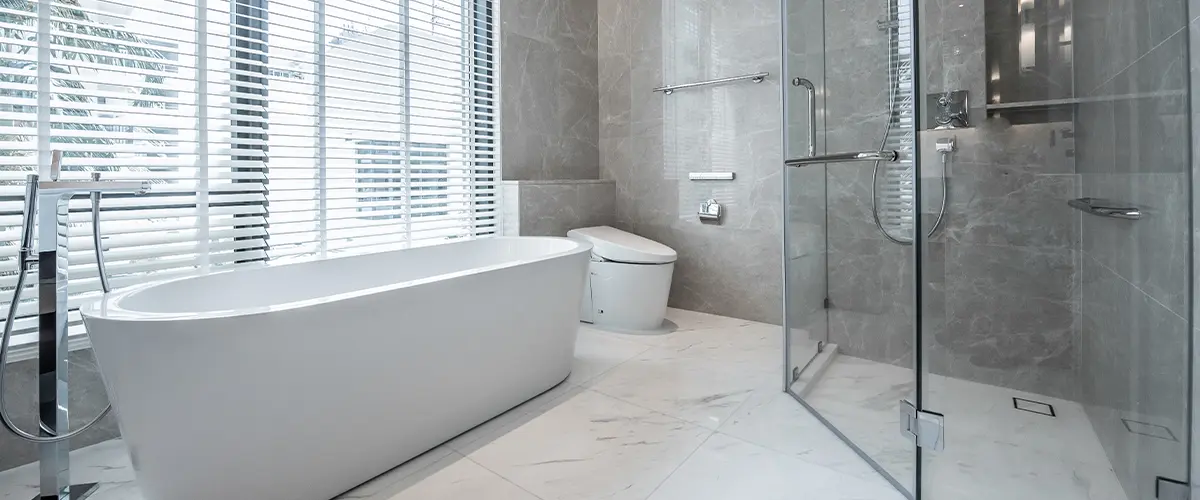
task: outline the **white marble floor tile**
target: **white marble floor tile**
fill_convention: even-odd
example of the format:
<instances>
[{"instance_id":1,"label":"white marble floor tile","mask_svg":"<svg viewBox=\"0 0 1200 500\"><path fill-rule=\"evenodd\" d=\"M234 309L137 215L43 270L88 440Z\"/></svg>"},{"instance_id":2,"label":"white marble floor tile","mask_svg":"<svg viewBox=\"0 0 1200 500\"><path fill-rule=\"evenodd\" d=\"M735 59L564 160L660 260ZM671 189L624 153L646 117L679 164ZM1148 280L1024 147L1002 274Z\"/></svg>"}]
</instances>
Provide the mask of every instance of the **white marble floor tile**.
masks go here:
<instances>
[{"instance_id":1,"label":"white marble floor tile","mask_svg":"<svg viewBox=\"0 0 1200 500\"><path fill-rule=\"evenodd\" d=\"M635 336L582 327L573 372L568 381L429 452L343 495L340 500L480 499L526 500L645 499L743 499L898 500L903 497L791 397L781 392L782 332L777 326L672 309L667 316L680 326L676 332L658 336ZM947 415L946 451L925 453L925 491L931 500L970 498L974 500L1126 500L1081 407L1076 403L933 375L926 383L930 407ZM911 369L841 356L816 380L806 400L902 482L912 482L913 446L899 432L898 400L911 397L914 377ZM102 481L96 500L141 500L123 443L119 439L73 452L73 474L78 481ZM38 469L35 464L0 473L0 500L28 500L36 491ZM1051 418L1012 409L1013 395L1054 404L1058 417Z\"/></svg>"},{"instance_id":2,"label":"white marble floor tile","mask_svg":"<svg viewBox=\"0 0 1200 500\"><path fill-rule=\"evenodd\" d=\"M667 320L675 324L678 332L701 329L735 328L755 323L751 321L674 308L668 308L666 316Z\"/></svg>"},{"instance_id":3,"label":"white marble floor tile","mask_svg":"<svg viewBox=\"0 0 1200 500\"><path fill-rule=\"evenodd\" d=\"M890 487L856 476L846 474L718 433L711 437L656 491L650 496L648 500L715 500L738 499L771 500L817 499L824 500L903 500L903 496Z\"/></svg>"},{"instance_id":4,"label":"white marble floor tile","mask_svg":"<svg viewBox=\"0 0 1200 500\"><path fill-rule=\"evenodd\" d=\"M337 497L337 500L364 499L381 500L389 497L381 494L397 483L420 472L426 468L455 453L447 446L443 445L428 451L395 468L388 471Z\"/></svg>"},{"instance_id":5,"label":"white marble floor tile","mask_svg":"<svg viewBox=\"0 0 1200 500\"><path fill-rule=\"evenodd\" d=\"M88 500L144 500L144 496L134 481L119 483L102 483L95 493Z\"/></svg>"},{"instance_id":6,"label":"white marble floor tile","mask_svg":"<svg viewBox=\"0 0 1200 500\"><path fill-rule=\"evenodd\" d=\"M721 425L754 391L780 385L778 366L767 364L765 359L732 356L728 359L704 355L699 351L680 351L663 348L654 348L613 369L592 385L594 390L619 399L713 429Z\"/></svg>"},{"instance_id":7,"label":"white marble floor tile","mask_svg":"<svg viewBox=\"0 0 1200 500\"><path fill-rule=\"evenodd\" d=\"M979 500L1005 500L1014 498L1080 500L1125 500L1124 494L1081 406L1074 402L988 385L934 375L927 377L927 407L946 416L945 451L924 453L923 482L926 497L936 500L948 498L971 498ZM915 464L912 444L899 435L900 418L896 406L900 399L912 397L912 369L840 355L822 378L818 380L806 400L907 488L911 486ZM1013 408L1013 396L1053 404L1057 417L1034 414Z\"/></svg>"},{"instance_id":8,"label":"white marble floor tile","mask_svg":"<svg viewBox=\"0 0 1200 500\"><path fill-rule=\"evenodd\" d=\"M444 445L457 452L464 454L469 454L511 431L533 420L553 407L566 401L572 396L585 390L568 382L564 382L540 395L533 398L512 409L477 426L450 440Z\"/></svg>"},{"instance_id":9,"label":"white marble floor tile","mask_svg":"<svg viewBox=\"0 0 1200 500\"><path fill-rule=\"evenodd\" d=\"M540 500L536 496L457 453L452 453L425 469L389 487L372 498L380 500L465 500L469 499L490 500Z\"/></svg>"},{"instance_id":10,"label":"white marble floor tile","mask_svg":"<svg viewBox=\"0 0 1200 500\"><path fill-rule=\"evenodd\" d=\"M468 455L470 459L543 499L583 500L588 499L644 499L684 461L712 432L707 429L591 391L584 391L527 423Z\"/></svg>"},{"instance_id":11,"label":"white marble floor tile","mask_svg":"<svg viewBox=\"0 0 1200 500\"><path fill-rule=\"evenodd\" d=\"M585 327L580 328L577 339L574 362L571 375L566 382L578 385L584 385L616 366L648 350L650 346L619 336Z\"/></svg>"},{"instance_id":12,"label":"white marble floor tile","mask_svg":"<svg viewBox=\"0 0 1200 500\"><path fill-rule=\"evenodd\" d=\"M134 480L134 473L129 458L127 449L120 439L103 442L76 450L71 452L71 470L73 483L97 482L102 484L111 483L124 483ZM38 493L39 477L39 470L37 462L0 472L0 500L28 500Z\"/></svg>"},{"instance_id":13,"label":"white marble floor tile","mask_svg":"<svg viewBox=\"0 0 1200 500\"><path fill-rule=\"evenodd\" d=\"M754 393L724 424L718 428L718 432L812 463L865 479L880 485L891 487L889 483L863 459L847 446L791 396L776 390L766 390Z\"/></svg>"},{"instance_id":14,"label":"white marble floor tile","mask_svg":"<svg viewBox=\"0 0 1200 500\"><path fill-rule=\"evenodd\" d=\"M741 359L751 357L775 368L781 372L784 360L782 355L783 339L781 327L769 324L752 322L740 326L724 328L709 328L680 331L664 336L656 347L673 350L693 356L704 356L725 359Z\"/></svg>"},{"instance_id":15,"label":"white marble floor tile","mask_svg":"<svg viewBox=\"0 0 1200 500\"><path fill-rule=\"evenodd\" d=\"M915 445L900 433L902 419L899 410L900 401L904 399L913 400L913 389L915 385L915 373L910 369L842 355L836 358L810 390L805 400L909 491L914 491L915 469Z\"/></svg>"}]
</instances>

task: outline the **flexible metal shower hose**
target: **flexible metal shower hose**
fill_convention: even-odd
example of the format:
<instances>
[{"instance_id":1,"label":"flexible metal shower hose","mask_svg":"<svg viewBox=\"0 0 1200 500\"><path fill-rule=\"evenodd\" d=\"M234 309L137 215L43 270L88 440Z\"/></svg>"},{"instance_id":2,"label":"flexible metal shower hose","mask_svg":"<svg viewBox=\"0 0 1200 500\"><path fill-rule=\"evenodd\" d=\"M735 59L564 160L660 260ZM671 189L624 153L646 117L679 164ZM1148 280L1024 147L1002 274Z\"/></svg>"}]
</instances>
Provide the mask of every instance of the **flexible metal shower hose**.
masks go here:
<instances>
[{"instance_id":1,"label":"flexible metal shower hose","mask_svg":"<svg viewBox=\"0 0 1200 500\"><path fill-rule=\"evenodd\" d=\"M897 95L899 91L898 84L899 75L892 54L888 54L888 93L889 97L888 112L888 117L883 135L878 149L882 151L887 145L887 141L892 129L892 114L894 113ZM913 242L911 238L898 237L894 236L886 229L882 223L879 211L878 188L879 175L881 162L877 161L874 165L871 184L872 216L875 224L884 237L895 243L910 246ZM942 170L940 178L941 192L941 201L938 216L933 226L927 234L927 237L933 235L940 226L944 217L947 203L947 181L949 157L949 153L942 153ZM914 200L914 219L920 216L920 200ZM889 21L895 16L893 14L890 1L887 5ZM898 24L887 28L890 38L892 29L899 30ZM920 178L916 178L913 182L919 182Z\"/></svg>"}]
</instances>

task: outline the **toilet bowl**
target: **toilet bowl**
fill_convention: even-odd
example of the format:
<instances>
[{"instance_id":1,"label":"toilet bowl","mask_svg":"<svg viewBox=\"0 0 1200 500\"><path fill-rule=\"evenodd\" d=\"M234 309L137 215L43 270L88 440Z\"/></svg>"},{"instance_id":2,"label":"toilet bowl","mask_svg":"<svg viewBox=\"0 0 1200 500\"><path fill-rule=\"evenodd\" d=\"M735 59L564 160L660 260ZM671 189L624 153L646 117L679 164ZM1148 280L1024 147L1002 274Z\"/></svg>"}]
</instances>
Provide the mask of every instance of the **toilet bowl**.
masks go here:
<instances>
[{"instance_id":1,"label":"toilet bowl","mask_svg":"<svg viewBox=\"0 0 1200 500\"><path fill-rule=\"evenodd\" d=\"M673 249L651 240L607 226L600 226L572 230L567 233L569 238L584 240L594 244L581 307L581 321L609 329L651 332L662 328L666 312L674 265L678 255Z\"/></svg>"}]
</instances>

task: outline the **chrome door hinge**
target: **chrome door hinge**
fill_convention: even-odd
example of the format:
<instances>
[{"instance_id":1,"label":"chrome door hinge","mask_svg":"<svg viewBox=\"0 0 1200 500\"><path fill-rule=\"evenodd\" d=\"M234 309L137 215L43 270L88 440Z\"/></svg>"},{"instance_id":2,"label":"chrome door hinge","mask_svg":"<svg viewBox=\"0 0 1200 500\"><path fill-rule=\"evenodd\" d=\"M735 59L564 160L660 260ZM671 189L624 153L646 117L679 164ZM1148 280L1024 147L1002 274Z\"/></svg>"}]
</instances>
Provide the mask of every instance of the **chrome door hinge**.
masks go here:
<instances>
[{"instance_id":1,"label":"chrome door hinge","mask_svg":"<svg viewBox=\"0 0 1200 500\"><path fill-rule=\"evenodd\" d=\"M944 416L940 414L916 409L914 405L906 400L902 400L900 406L902 430L902 434L909 438L918 447L941 452L944 448Z\"/></svg>"}]
</instances>

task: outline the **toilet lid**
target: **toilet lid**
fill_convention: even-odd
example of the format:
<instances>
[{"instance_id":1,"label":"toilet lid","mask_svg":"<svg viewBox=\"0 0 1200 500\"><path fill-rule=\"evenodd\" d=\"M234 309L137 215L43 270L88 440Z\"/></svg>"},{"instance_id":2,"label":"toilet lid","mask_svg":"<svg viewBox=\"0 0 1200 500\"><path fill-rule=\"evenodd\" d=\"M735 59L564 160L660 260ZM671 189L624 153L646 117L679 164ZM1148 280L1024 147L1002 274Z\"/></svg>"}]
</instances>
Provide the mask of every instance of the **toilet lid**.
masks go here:
<instances>
[{"instance_id":1,"label":"toilet lid","mask_svg":"<svg viewBox=\"0 0 1200 500\"><path fill-rule=\"evenodd\" d=\"M617 262L644 264L662 264L676 262L677 254L673 249L654 241L607 226L599 226L572 230L568 232L568 237L590 241L593 245L593 253L599 257Z\"/></svg>"}]
</instances>

